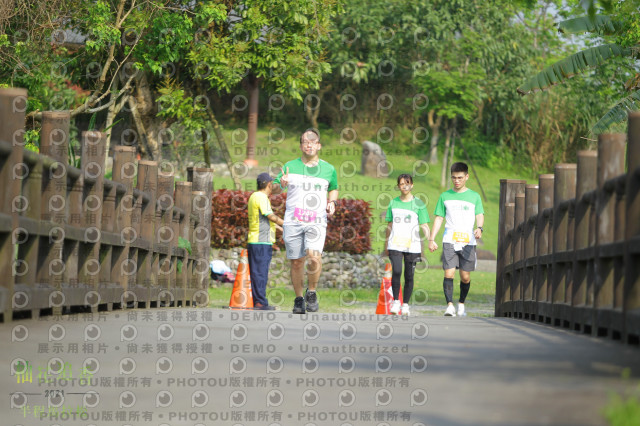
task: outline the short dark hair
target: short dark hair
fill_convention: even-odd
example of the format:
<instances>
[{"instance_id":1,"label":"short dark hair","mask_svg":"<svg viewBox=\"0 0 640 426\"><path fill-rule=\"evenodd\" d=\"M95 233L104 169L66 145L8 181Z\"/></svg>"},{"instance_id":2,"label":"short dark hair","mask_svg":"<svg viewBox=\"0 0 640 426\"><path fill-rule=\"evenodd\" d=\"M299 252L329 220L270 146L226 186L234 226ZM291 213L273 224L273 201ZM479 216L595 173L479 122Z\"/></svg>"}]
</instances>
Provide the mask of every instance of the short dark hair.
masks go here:
<instances>
[{"instance_id":1,"label":"short dark hair","mask_svg":"<svg viewBox=\"0 0 640 426\"><path fill-rule=\"evenodd\" d=\"M303 141L303 138L306 133L310 132L315 134L318 140L318 142L320 141L320 137L318 131L317 131L313 128L309 128L303 132L302 133L300 137L300 143L304 142Z\"/></svg>"},{"instance_id":2,"label":"short dark hair","mask_svg":"<svg viewBox=\"0 0 640 426\"><path fill-rule=\"evenodd\" d=\"M267 187L267 185L271 182L269 181L258 181L257 184L257 189L260 190L261 190Z\"/></svg>"},{"instance_id":3,"label":"short dark hair","mask_svg":"<svg viewBox=\"0 0 640 426\"><path fill-rule=\"evenodd\" d=\"M450 168L451 173L464 172L462 173L468 174L468 167L466 163L462 162L456 162L451 165L451 170Z\"/></svg>"},{"instance_id":4,"label":"short dark hair","mask_svg":"<svg viewBox=\"0 0 640 426\"><path fill-rule=\"evenodd\" d=\"M407 174L402 174L398 176L397 180L397 184L400 185L400 181L403 179L411 184L413 184L413 179L411 175Z\"/></svg>"}]
</instances>

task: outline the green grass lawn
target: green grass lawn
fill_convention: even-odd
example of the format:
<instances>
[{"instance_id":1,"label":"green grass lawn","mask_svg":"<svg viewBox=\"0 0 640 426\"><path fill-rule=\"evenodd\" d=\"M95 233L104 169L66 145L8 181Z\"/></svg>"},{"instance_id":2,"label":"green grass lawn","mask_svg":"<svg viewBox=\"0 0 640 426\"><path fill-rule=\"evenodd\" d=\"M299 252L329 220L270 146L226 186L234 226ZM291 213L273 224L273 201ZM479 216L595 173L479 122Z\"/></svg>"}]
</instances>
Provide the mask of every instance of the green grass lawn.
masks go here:
<instances>
[{"instance_id":1,"label":"green grass lawn","mask_svg":"<svg viewBox=\"0 0 640 426\"><path fill-rule=\"evenodd\" d=\"M338 172L340 197L362 199L370 202L372 209L371 239L373 252L380 253L383 249L386 224L384 217L389 200L399 195L396 185L396 177L403 173L413 174L414 168L422 175L414 178L414 194L425 201L432 221L436 202L441 192L447 188L440 188L441 165L430 165L426 173L425 163L420 162L420 155L413 156L400 153L391 143L381 145L392 168L389 178L373 178L360 175L362 145L357 142L340 144L340 135L326 129L322 134L323 149L320 153L321 158L334 165ZM488 250L495 254L497 247L498 206L499 198L499 180L503 178L516 178L533 180L533 176L525 176L476 166L475 169L488 199L483 201L485 212L485 221L483 239L479 248ZM256 156L259 171L267 171L271 167L271 172L275 173L279 169L278 165L300 156L299 145L299 131L285 130L287 137L277 143L270 143L269 132L273 129L267 125L258 130L258 145ZM234 128L227 128L225 134L233 161L242 161L245 157L245 144L234 144L233 134ZM214 189L233 188L231 178L215 177L214 182ZM255 173L242 179L244 189L255 191ZM427 261L434 266L440 263L440 249L435 254L427 253ZM470 170L469 188L480 192L476 178ZM443 228L435 239L441 239ZM456 160L465 160L457 156Z\"/></svg>"},{"instance_id":2,"label":"green grass lawn","mask_svg":"<svg viewBox=\"0 0 640 426\"><path fill-rule=\"evenodd\" d=\"M338 312L375 313L380 288L372 289L333 289L323 288L318 290L318 296L322 312ZM416 271L413 296L410 302L413 315L442 315L444 311L445 301L442 287L443 271L434 269ZM471 289L466 301L466 306L469 316L493 316L495 288L495 273L473 272ZM280 310L289 311L293 308L294 294L292 286L267 287L267 295L271 305L278 306ZM211 287L209 291L211 307L228 307L232 291L232 287ZM459 295L458 280L456 277L454 288L454 301Z\"/></svg>"}]
</instances>

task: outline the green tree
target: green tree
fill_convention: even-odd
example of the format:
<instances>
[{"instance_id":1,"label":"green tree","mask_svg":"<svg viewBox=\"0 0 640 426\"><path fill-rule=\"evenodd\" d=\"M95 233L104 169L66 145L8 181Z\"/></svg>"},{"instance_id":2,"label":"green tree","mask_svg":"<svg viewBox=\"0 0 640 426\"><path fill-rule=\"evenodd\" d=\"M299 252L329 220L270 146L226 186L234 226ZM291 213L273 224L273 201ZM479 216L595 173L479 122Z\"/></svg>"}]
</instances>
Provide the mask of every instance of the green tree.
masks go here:
<instances>
[{"instance_id":1,"label":"green tree","mask_svg":"<svg viewBox=\"0 0 640 426\"><path fill-rule=\"evenodd\" d=\"M179 102L172 108L169 103L178 99L171 94L171 84L166 84L168 76L184 98L210 106L201 111L211 121L224 153L222 133L209 103L210 90L227 92L242 83L251 89L250 132L255 141L257 90L261 86L300 101L303 92L316 88L324 72L328 70L319 41L327 34L330 18L340 10L339 0L306 0L293 3L269 0L219 0L198 2L175 0L154 0L141 3L120 0L116 2L81 0L57 0L42 12L25 0L26 11L0 21L5 32L0 38L0 83L28 87L30 95L30 119L38 120L42 109L69 109L73 115L108 111L105 127L109 127L117 114L128 109L138 132L142 154L156 161L162 157L161 134L174 121L184 119L185 102ZM156 95L160 85L166 111L159 113ZM204 159L208 164L208 142L205 137L203 144ZM192 128L196 122L207 125L199 116L186 126ZM253 146L247 149L252 156Z\"/></svg>"},{"instance_id":2,"label":"green tree","mask_svg":"<svg viewBox=\"0 0 640 426\"><path fill-rule=\"evenodd\" d=\"M613 124L625 120L629 110L634 110L640 108L640 78L637 66L633 67L633 62L640 57L640 11L634 1L621 1L612 6L610 2L601 2L612 13L608 15L595 13L595 1L590 1L588 8L588 14L583 16L562 21L557 25L561 33L590 33L596 38L610 41L604 44L599 43L586 49L573 54L550 65L517 89L518 93L524 95L543 90L564 82L569 78L595 67L601 67L617 58L626 58L631 72L619 73L616 77L620 99L591 128L591 133L601 133Z\"/></svg>"},{"instance_id":3,"label":"green tree","mask_svg":"<svg viewBox=\"0 0 640 426\"><path fill-rule=\"evenodd\" d=\"M302 0L294 2L285 2L266 0L241 0L231 3L225 23L211 33L209 42L196 45L187 55L191 64L209 70L204 77L211 89L228 92L240 82L249 94L249 123L246 162L251 165L255 164L254 153L258 114L258 99L260 86L272 93L279 93L298 101L302 101L302 94L317 88L322 77L330 68L324 57L321 41L326 35L330 26L330 19L341 10L340 0Z\"/></svg>"},{"instance_id":4,"label":"green tree","mask_svg":"<svg viewBox=\"0 0 640 426\"><path fill-rule=\"evenodd\" d=\"M476 62L472 63L469 58L457 52L450 51L442 60L427 72L419 73L412 79L412 83L425 93L429 94L429 103L428 114L444 119L445 127L445 149L442 164L441 186L445 187L447 164L450 160L448 155L451 147L451 140L459 118L462 122L470 122L475 116L479 105L484 95L482 84L486 77L484 70ZM429 161L433 163L437 160L435 147L430 147Z\"/></svg>"},{"instance_id":5,"label":"green tree","mask_svg":"<svg viewBox=\"0 0 640 426\"><path fill-rule=\"evenodd\" d=\"M171 10L171 6L150 1L139 4L125 0L115 2L78 0L58 0L51 2L36 2L20 1L22 7L16 7L20 12L12 16L5 16L2 25L4 33L0 40L0 81L6 85L26 87L29 91L29 112L27 116L27 126L31 126L40 119L42 110L69 110L72 118L82 114L95 114L106 110L115 113L128 104L134 117L140 110L140 95L146 90L145 81L133 65L134 53L147 33L149 21L157 14ZM148 138L146 133L139 128L141 142L140 149L152 158L156 158L155 138Z\"/></svg>"}]
</instances>

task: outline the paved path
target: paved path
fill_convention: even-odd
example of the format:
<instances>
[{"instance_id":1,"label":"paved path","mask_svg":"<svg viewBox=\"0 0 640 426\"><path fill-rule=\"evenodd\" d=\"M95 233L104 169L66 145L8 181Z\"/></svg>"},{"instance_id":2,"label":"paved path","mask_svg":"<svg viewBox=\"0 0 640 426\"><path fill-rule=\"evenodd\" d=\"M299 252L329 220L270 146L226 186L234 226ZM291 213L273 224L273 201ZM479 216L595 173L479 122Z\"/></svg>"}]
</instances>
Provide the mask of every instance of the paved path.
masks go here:
<instances>
[{"instance_id":1,"label":"paved path","mask_svg":"<svg viewBox=\"0 0 640 426\"><path fill-rule=\"evenodd\" d=\"M189 425L410 425L525 425L545 424L578 425L605 424L601 412L610 391L621 391L637 386L640 369L639 349L527 322L500 318L386 317L363 314L313 314L295 317L287 312L243 312L215 309L155 309L112 312L0 324L4 344L0 348L5 370L0 381L6 396L1 425ZM632 379L626 382L619 377L625 367L632 369ZM23 361L31 367L32 376L9 373L25 371Z\"/></svg>"}]
</instances>

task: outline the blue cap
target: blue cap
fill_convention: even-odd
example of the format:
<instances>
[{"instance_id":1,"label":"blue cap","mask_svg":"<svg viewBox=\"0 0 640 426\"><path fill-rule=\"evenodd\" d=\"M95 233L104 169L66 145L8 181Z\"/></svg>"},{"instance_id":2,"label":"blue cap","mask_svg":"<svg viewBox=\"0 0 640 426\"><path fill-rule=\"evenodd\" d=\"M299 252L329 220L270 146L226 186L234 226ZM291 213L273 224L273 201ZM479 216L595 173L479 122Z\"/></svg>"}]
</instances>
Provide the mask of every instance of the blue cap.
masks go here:
<instances>
[{"instance_id":1,"label":"blue cap","mask_svg":"<svg viewBox=\"0 0 640 426\"><path fill-rule=\"evenodd\" d=\"M258 175L257 180L258 185L262 184L260 183L269 182L273 180L273 178L268 174L270 173L263 172Z\"/></svg>"}]
</instances>

